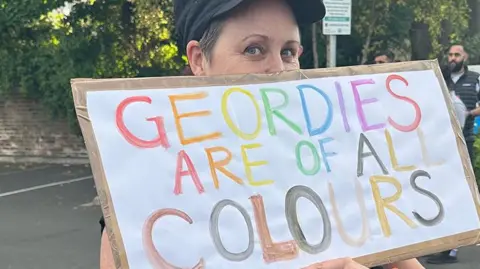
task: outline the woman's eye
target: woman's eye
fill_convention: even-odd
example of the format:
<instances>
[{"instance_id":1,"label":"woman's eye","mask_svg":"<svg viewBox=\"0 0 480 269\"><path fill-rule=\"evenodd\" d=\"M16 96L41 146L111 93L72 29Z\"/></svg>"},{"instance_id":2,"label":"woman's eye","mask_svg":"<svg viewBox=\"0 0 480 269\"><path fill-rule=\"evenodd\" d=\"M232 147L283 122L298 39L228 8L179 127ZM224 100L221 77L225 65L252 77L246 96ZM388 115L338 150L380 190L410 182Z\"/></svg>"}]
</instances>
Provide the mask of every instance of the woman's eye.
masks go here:
<instances>
[{"instance_id":1,"label":"woman's eye","mask_svg":"<svg viewBox=\"0 0 480 269\"><path fill-rule=\"evenodd\" d=\"M245 50L245 54L254 55L260 55L262 53L262 49L260 47L254 46L250 46L252 47L247 47Z\"/></svg>"},{"instance_id":2,"label":"woman's eye","mask_svg":"<svg viewBox=\"0 0 480 269\"><path fill-rule=\"evenodd\" d=\"M283 57L293 57L295 54L293 50L291 49L283 49L281 53Z\"/></svg>"}]
</instances>

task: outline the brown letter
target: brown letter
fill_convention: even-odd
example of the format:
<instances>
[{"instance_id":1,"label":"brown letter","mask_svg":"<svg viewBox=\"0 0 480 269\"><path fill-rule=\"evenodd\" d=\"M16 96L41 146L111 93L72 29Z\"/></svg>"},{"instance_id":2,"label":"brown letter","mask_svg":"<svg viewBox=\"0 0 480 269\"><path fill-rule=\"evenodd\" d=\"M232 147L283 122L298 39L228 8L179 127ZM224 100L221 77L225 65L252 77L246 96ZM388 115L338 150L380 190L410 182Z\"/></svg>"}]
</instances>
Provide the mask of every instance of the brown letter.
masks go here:
<instances>
[{"instance_id":1,"label":"brown letter","mask_svg":"<svg viewBox=\"0 0 480 269\"><path fill-rule=\"evenodd\" d=\"M329 193L333 211L333 216L338 226L338 231L343 241L349 245L353 247L358 247L363 246L370 234L370 230L364 197L363 196L363 191L360 183L358 179L355 179L356 194L357 198L357 203L359 204L362 221L362 233L359 239L355 239L348 235L343 225L338 208L336 201L333 187L331 183L329 183Z\"/></svg>"},{"instance_id":2,"label":"brown letter","mask_svg":"<svg viewBox=\"0 0 480 269\"><path fill-rule=\"evenodd\" d=\"M283 242L277 243L273 243L269 229L267 224L265 211L264 206L263 199L261 195L257 195L250 197L250 199L253 207L255 220L263 252L263 258L266 263L272 263L278 261L283 261L295 259L298 255L298 246L294 240Z\"/></svg>"},{"instance_id":3,"label":"brown letter","mask_svg":"<svg viewBox=\"0 0 480 269\"><path fill-rule=\"evenodd\" d=\"M150 262L154 268L159 269L183 269L167 262L159 253L154 244L153 239L153 227L156 221L165 216L176 216L186 221L191 225L194 221L185 213L179 210L175 209L162 209L153 213L146 221L143 228L143 245L147 256ZM205 268L205 264L203 258L192 268L195 269L201 269Z\"/></svg>"}]
</instances>

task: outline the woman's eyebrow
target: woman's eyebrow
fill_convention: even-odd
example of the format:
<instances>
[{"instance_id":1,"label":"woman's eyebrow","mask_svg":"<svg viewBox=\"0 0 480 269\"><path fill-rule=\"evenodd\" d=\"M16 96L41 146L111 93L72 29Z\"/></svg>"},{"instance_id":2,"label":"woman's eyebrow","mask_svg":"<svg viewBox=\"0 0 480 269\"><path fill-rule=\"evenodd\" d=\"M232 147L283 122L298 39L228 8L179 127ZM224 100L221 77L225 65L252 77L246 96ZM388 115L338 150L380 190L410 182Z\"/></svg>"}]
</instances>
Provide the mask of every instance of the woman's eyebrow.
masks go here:
<instances>
[{"instance_id":1,"label":"woman's eyebrow","mask_svg":"<svg viewBox=\"0 0 480 269\"><path fill-rule=\"evenodd\" d=\"M249 35L243 38L242 41L244 41L253 37L260 38L266 40L270 39L269 38L268 36L259 34L253 34Z\"/></svg>"},{"instance_id":2,"label":"woman's eyebrow","mask_svg":"<svg viewBox=\"0 0 480 269\"><path fill-rule=\"evenodd\" d=\"M288 40L288 41L284 43L287 45L291 45L295 44L300 45L301 43L297 40Z\"/></svg>"}]
</instances>

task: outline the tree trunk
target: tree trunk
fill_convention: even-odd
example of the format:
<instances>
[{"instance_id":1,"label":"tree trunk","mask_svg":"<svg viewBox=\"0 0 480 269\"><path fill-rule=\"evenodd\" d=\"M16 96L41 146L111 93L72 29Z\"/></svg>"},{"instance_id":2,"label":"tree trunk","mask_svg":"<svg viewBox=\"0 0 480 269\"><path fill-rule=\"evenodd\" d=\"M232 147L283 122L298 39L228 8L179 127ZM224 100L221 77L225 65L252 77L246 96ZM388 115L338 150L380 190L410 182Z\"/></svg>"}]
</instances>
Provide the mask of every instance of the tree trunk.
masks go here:
<instances>
[{"instance_id":1,"label":"tree trunk","mask_svg":"<svg viewBox=\"0 0 480 269\"><path fill-rule=\"evenodd\" d=\"M440 43L443 48L448 48L451 42L450 37L450 36L453 31L452 24L449 20L445 20L441 22L441 27L442 31L440 36L439 39L439 45ZM444 59L445 55L445 51L441 50L437 56L438 61L440 62Z\"/></svg>"},{"instance_id":2,"label":"tree trunk","mask_svg":"<svg viewBox=\"0 0 480 269\"><path fill-rule=\"evenodd\" d=\"M480 34L480 0L468 0L468 4L471 10L470 15L469 28L471 36L472 35Z\"/></svg>"},{"instance_id":3,"label":"tree trunk","mask_svg":"<svg viewBox=\"0 0 480 269\"><path fill-rule=\"evenodd\" d=\"M411 60L425 60L429 59L429 55L432 50L430 38L428 30L428 25L424 23L414 22L410 30L410 38L411 44L412 56Z\"/></svg>"}]
</instances>

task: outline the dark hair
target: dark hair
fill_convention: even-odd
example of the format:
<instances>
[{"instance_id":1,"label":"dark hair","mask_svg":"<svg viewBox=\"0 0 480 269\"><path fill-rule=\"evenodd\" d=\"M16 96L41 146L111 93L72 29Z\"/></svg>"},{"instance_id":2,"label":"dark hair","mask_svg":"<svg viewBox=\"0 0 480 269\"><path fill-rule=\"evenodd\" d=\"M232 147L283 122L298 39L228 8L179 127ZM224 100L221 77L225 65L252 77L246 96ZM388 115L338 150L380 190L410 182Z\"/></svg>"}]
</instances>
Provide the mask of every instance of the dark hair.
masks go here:
<instances>
[{"instance_id":1,"label":"dark hair","mask_svg":"<svg viewBox=\"0 0 480 269\"><path fill-rule=\"evenodd\" d=\"M224 23L224 19L220 19L212 22L207 29L203 35L199 42L200 47L205 56L208 62L211 58L212 52L220 35L223 28Z\"/></svg>"},{"instance_id":2,"label":"dark hair","mask_svg":"<svg viewBox=\"0 0 480 269\"><path fill-rule=\"evenodd\" d=\"M224 19L220 19L212 22L207 29L199 41L199 45L201 49L204 54L207 61L211 60L212 53L218 39L221 33L224 23ZM182 76L192 76L194 75L190 67L186 66L181 73Z\"/></svg>"},{"instance_id":3,"label":"dark hair","mask_svg":"<svg viewBox=\"0 0 480 269\"><path fill-rule=\"evenodd\" d=\"M384 55L393 62L395 59L395 57L394 53L388 50L384 51L383 51L374 55L375 58L380 56L384 56Z\"/></svg>"},{"instance_id":4,"label":"dark hair","mask_svg":"<svg viewBox=\"0 0 480 269\"><path fill-rule=\"evenodd\" d=\"M190 66L187 65L182 71L180 75L183 76L193 76L194 74L190 67Z\"/></svg>"},{"instance_id":5,"label":"dark hair","mask_svg":"<svg viewBox=\"0 0 480 269\"><path fill-rule=\"evenodd\" d=\"M463 44L459 43L452 43L445 51L445 53L448 53L453 46L461 46L463 48L464 52L468 54L468 50L467 49Z\"/></svg>"}]
</instances>

